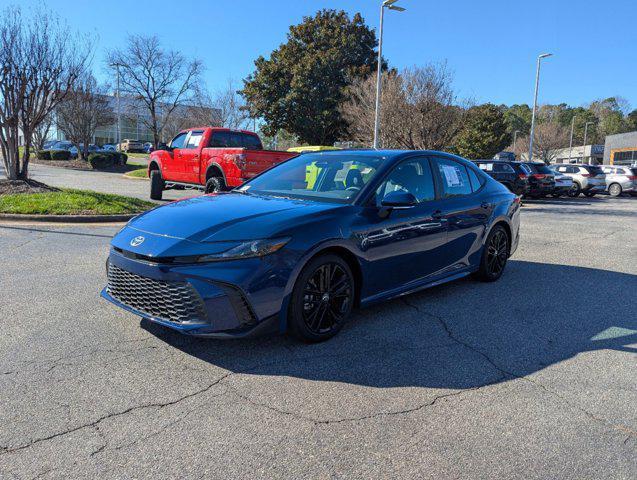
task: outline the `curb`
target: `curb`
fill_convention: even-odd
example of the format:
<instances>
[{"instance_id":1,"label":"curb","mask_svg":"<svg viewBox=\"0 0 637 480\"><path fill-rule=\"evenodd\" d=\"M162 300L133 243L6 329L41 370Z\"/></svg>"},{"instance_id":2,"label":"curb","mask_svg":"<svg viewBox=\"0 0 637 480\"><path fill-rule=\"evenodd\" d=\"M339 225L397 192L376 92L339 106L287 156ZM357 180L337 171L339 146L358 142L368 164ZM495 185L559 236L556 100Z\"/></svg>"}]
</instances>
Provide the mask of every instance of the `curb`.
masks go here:
<instances>
[{"instance_id":1,"label":"curb","mask_svg":"<svg viewBox=\"0 0 637 480\"><path fill-rule=\"evenodd\" d=\"M122 176L127 179L134 180L138 180L147 181L150 179L147 177L138 177L128 176L125 172Z\"/></svg>"},{"instance_id":2,"label":"curb","mask_svg":"<svg viewBox=\"0 0 637 480\"><path fill-rule=\"evenodd\" d=\"M102 223L125 222L137 216L139 214L105 215L47 215L25 214L0 214L0 221L5 220L18 221L45 222L78 223Z\"/></svg>"}]
</instances>

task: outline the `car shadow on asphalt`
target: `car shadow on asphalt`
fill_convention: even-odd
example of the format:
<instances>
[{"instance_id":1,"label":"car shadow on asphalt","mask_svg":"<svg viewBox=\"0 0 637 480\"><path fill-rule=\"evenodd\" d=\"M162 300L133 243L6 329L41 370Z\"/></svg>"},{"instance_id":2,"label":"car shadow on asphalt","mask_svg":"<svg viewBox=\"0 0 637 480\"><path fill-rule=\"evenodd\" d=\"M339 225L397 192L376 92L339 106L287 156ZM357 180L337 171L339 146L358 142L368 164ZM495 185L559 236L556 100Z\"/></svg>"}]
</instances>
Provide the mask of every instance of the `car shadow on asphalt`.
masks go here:
<instances>
[{"instance_id":1,"label":"car shadow on asphalt","mask_svg":"<svg viewBox=\"0 0 637 480\"><path fill-rule=\"evenodd\" d=\"M494 283L481 283L469 278L427 290L356 312L351 322L334 338L320 344L306 345L284 335L244 340L216 340L187 337L159 325L143 320L142 327L163 341L189 355L232 372L260 375L293 377L316 381L338 382L383 388L400 387L423 387L457 389L474 388L528 375L572 358L582 352L606 349L629 353L632 357L637 351L637 320L631 300L637 287L637 276L598 269L510 260L502 280Z\"/></svg>"}]
</instances>

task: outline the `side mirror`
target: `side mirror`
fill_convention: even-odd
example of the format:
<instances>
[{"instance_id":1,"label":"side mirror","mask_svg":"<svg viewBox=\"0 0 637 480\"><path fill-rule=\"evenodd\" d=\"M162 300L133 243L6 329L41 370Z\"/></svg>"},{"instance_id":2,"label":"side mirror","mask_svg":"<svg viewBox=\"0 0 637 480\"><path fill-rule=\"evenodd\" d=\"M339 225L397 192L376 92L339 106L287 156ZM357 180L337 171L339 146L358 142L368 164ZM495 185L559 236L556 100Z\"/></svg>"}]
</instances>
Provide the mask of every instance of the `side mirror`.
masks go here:
<instances>
[{"instance_id":1,"label":"side mirror","mask_svg":"<svg viewBox=\"0 0 637 480\"><path fill-rule=\"evenodd\" d=\"M418 202L415 196L411 193L403 191L394 191L389 193L382 199L381 204L384 208L385 207L392 209L405 209L414 207Z\"/></svg>"}]
</instances>

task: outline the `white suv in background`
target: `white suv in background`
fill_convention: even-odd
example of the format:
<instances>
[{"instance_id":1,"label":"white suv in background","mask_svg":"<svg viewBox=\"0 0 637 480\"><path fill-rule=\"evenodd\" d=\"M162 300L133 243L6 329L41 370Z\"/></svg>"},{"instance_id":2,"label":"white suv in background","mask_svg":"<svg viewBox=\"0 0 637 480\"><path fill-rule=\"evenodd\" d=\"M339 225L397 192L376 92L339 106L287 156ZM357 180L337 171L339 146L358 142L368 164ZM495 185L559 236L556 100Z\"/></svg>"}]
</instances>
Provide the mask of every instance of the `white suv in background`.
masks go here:
<instances>
[{"instance_id":1,"label":"white suv in background","mask_svg":"<svg viewBox=\"0 0 637 480\"><path fill-rule=\"evenodd\" d=\"M618 196L624 193L629 193L634 196L637 195L637 167L606 165L600 166L605 174L605 179L608 191L611 196Z\"/></svg>"},{"instance_id":2,"label":"white suv in background","mask_svg":"<svg viewBox=\"0 0 637 480\"><path fill-rule=\"evenodd\" d=\"M577 197L581 193L588 197L593 197L595 194L602 193L606 190L606 184L605 175L600 166L584 164L558 164L550 167L557 172L570 176L573 181L573 185L571 189L567 194L571 197Z\"/></svg>"}]
</instances>

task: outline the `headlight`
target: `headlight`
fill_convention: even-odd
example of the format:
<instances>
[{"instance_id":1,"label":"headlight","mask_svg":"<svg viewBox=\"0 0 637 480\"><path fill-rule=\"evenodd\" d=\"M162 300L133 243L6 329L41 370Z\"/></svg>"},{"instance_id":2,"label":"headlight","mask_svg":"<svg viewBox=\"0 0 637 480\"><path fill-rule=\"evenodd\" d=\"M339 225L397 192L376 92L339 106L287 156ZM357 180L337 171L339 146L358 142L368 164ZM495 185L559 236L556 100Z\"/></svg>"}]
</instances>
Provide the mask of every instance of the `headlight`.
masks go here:
<instances>
[{"instance_id":1,"label":"headlight","mask_svg":"<svg viewBox=\"0 0 637 480\"><path fill-rule=\"evenodd\" d=\"M290 241L289 237L284 238L257 240L242 243L224 252L213 254L200 256L197 261L204 262L227 261L255 257L260 257L271 254L277 251Z\"/></svg>"}]
</instances>

